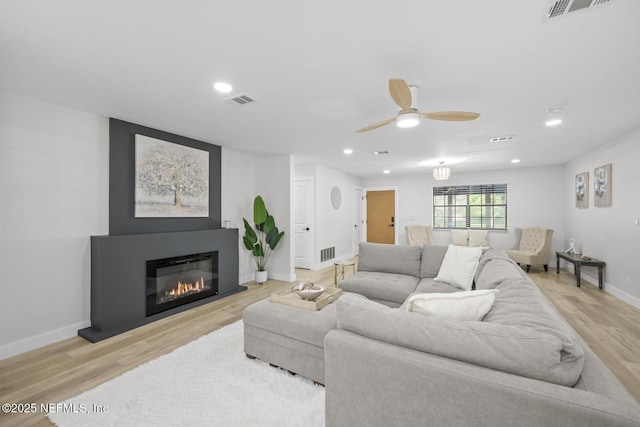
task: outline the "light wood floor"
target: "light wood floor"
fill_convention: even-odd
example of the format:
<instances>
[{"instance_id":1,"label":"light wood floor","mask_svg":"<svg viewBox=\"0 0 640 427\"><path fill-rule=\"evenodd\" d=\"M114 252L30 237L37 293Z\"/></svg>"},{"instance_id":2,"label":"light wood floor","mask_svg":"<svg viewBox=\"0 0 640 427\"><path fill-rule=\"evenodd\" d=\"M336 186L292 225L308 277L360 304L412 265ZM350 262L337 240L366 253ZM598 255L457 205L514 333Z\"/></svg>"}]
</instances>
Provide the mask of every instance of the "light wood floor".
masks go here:
<instances>
[{"instance_id":1,"label":"light wood floor","mask_svg":"<svg viewBox=\"0 0 640 427\"><path fill-rule=\"evenodd\" d=\"M161 320L98 343L92 344L79 337L73 338L5 360L0 362L0 403L57 403L86 391L148 361L167 353L203 335L241 319L244 308L256 301L266 298L273 292L290 287L290 283L270 280L264 285L247 284L248 291ZM572 274L564 270L559 276L554 271L532 270L530 276L603 361L617 376L635 398L640 402L640 310L635 308L583 281L583 287L577 288ZM16 415L0 413L0 426L34 425L51 426L45 414L40 413ZM296 270L298 280L329 284L333 283L333 267L320 271Z\"/></svg>"}]
</instances>

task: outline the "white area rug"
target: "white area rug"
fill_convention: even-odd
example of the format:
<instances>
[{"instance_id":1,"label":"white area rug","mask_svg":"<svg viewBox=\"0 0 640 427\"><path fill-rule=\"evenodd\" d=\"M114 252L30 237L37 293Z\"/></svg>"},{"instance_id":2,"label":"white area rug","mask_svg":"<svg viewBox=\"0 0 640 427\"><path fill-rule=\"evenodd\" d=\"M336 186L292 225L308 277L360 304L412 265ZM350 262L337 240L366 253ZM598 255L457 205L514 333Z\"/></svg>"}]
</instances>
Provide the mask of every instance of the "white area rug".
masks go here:
<instances>
[{"instance_id":1,"label":"white area rug","mask_svg":"<svg viewBox=\"0 0 640 427\"><path fill-rule=\"evenodd\" d=\"M75 408L85 413L58 413L49 415L50 420L60 426L284 426L324 426L324 387L314 385L312 381L271 366L263 361L247 359L243 351L243 325L241 320L233 324L202 337L170 353L140 366L108 382L63 403L76 404ZM108 413L92 413L93 404L108 408Z\"/></svg>"}]
</instances>

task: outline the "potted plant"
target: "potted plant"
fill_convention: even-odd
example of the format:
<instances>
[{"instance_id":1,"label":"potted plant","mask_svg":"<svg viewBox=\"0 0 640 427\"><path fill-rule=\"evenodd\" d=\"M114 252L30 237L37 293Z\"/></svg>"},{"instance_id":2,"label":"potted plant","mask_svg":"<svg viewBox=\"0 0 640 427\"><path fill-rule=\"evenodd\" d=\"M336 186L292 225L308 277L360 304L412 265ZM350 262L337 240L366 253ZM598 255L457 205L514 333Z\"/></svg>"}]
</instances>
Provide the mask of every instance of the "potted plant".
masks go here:
<instances>
[{"instance_id":1,"label":"potted plant","mask_svg":"<svg viewBox=\"0 0 640 427\"><path fill-rule=\"evenodd\" d=\"M284 231L279 231L276 225L273 216L268 213L264 201L260 195L255 198L253 207L254 217L254 227L251 226L245 218L243 218L245 230L243 238L244 246L253 254L258 269L256 272L256 282L261 285L267 281L267 277L266 264L272 251L275 249L284 234Z\"/></svg>"}]
</instances>

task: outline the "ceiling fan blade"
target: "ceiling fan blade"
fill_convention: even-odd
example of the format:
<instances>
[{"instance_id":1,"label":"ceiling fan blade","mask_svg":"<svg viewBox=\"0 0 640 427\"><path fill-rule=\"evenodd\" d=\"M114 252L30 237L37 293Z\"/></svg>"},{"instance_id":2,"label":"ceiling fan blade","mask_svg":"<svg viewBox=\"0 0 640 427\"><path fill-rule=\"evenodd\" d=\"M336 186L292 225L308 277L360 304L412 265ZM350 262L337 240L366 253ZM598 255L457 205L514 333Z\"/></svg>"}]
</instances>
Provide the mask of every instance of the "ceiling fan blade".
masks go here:
<instances>
[{"instance_id":1,"label":"ceiling fan blade","mask_svg":"<svg viewBox=\"0 0 640 427\"><path fill-rule=\"evenodd\" d=\"M395 121L397 117L393 117L393 118L388 119L377 123L372 125L367 126L356 131L356 133L361 133L369 131L386 125Z\"/></svg>"},{"instance_id":2,"label":"ceiling fan blade","mask_svg":"<svg viewBox=\"0 0 640 427\"><path fill-rule=\"evenodd\" d=\"M471 112L451 111L443 111L441 112L420 113L421 117L435 120L454 121L467 121L474 120L480 116L480 113Z\"/></svg>"},{"instance_id":3,"label":"ceiling fan blade","mask_svg":"<svg viewBox=\"0 0 640 427\"><path fill-rule=\"evenodd\" d=\"M412 99L412 95L409 87L403 79L389 79L389 91L391 96L395 103L399 106L404 110L411 108Z\"/></svg>"}]
</instances>

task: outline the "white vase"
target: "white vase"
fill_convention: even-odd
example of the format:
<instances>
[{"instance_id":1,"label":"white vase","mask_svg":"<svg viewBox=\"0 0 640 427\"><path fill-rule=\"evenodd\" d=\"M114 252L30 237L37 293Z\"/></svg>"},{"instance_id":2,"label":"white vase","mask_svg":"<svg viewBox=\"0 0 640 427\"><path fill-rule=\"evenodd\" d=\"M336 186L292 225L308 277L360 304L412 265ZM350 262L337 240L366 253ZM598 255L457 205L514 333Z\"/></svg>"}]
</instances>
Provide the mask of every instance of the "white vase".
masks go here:
<instances>
[{"instance_id":1,"label":"white vase","mask_svg":"<svg viewBox=\"0 0 640 427\"><path fill-rule=\"evenodd\" d=\"M255 280L257 284L264 284L267 280L268 273L265 269L265 271L256 271L255 274Z\"/></svg>"}]
</instances>

